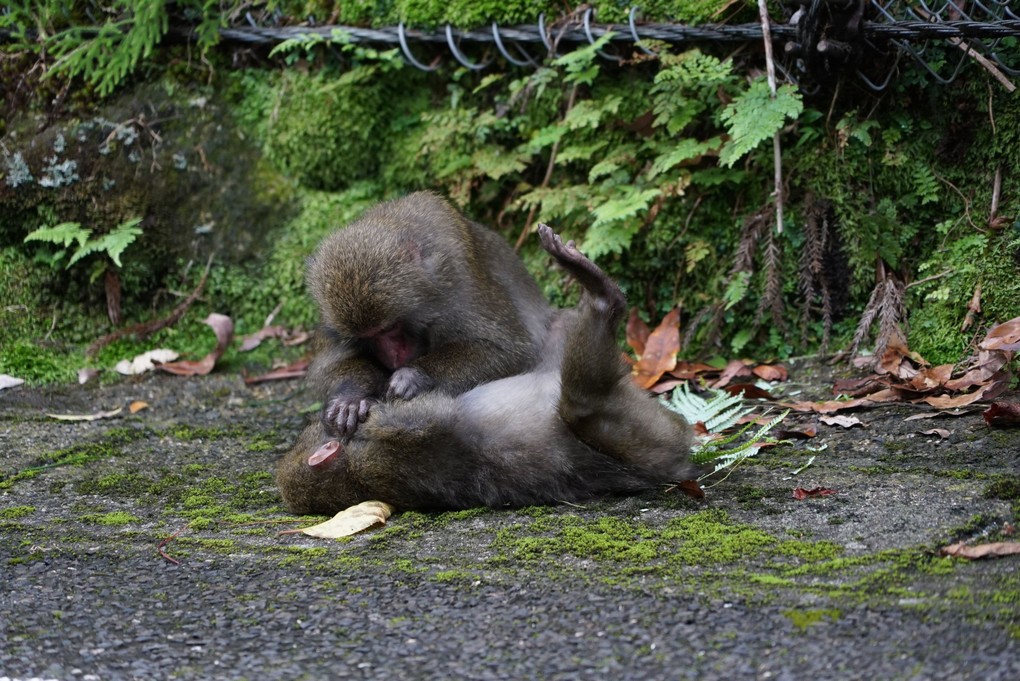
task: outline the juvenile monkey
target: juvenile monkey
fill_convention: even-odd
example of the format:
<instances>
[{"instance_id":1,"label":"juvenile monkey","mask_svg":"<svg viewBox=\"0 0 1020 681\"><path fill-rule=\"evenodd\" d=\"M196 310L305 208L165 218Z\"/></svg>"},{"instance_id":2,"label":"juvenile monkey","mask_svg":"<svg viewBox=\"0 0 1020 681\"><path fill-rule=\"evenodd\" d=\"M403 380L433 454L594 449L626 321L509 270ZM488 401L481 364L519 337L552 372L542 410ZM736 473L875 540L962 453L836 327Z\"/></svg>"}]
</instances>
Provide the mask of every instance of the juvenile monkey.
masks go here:
<instances>
[{"instance_id":1,"label":"juvenile monkey","mask_svg":"<svg viewBox=\"0 0 1020 681\"><path fill-rule=\"evenodd\" d=\"M435 193L420 192L374 207L358 220L326 238L308 265L309 288L319 307L322 321L318 356L307 373L315 392L324 403L320 419L327 434L343 439L350 437L367 417L373 404L385 398L409 399L429 389L456 395L484 382L528 371L538 362L554 312L516 254L498 234L465 218Z\"/></svg>"},{"instance_id":2,"label":"juvenile monkey","mask_svg":"<svg viewBox=\"0 0 1020 681\"><path fill-rule=\"evenodd\" d=\"M544 361L530 372L485 383L456 396L431 391L409 401L388 401L376 405L349 442L341 443L318 422L308 426L293 449L282 460L276 478L286 504L295 513L332 513L365 500L381 500L403 509L455 509L482 506L518 506L582 500L599 494L632 492L659 484L694 477L695 467L688 461L692 430L682 418L651 401L631 381L616 344L616 332L627 306L621 290L570 242L565 244L545 225L538 226L543 247L575 277L584 290L578 309L563 313L552 327Z\"/></svg>"}]
</instances>

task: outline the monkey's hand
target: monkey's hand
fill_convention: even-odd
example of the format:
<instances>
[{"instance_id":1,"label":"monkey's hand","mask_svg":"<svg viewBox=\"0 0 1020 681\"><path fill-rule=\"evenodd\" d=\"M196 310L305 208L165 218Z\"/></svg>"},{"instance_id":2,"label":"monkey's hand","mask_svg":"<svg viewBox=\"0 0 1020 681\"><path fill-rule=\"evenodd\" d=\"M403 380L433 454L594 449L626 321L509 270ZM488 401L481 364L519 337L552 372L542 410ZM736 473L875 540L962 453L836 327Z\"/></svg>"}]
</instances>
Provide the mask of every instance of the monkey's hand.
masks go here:
<instances>
[{"instance_id":1,"label":"monkey's hand","mask_svg":"<svg viewBox=\"0 0 1020 681\"><path fill-rule=\"evenodd\" d=\"M386 395L387 399L394 398L409 399L430 389L435 385L435 381L419 369L408 366L404 366L395 371L391 377Z\"/></svg>"},{"instance_id":2,"label":"monkey's hand","mask_svg":"<svg viewBox=\"0 0 1020 681\"><path fill-rule=\"evenodd\" d=\"M355 432L360 424L364 422L368 415L372 401L364 397L339 394L332 394L327 400L321 413L321 422L327 433L334 435L342 439L349 439Z\"/></svg>"}]
</instances>

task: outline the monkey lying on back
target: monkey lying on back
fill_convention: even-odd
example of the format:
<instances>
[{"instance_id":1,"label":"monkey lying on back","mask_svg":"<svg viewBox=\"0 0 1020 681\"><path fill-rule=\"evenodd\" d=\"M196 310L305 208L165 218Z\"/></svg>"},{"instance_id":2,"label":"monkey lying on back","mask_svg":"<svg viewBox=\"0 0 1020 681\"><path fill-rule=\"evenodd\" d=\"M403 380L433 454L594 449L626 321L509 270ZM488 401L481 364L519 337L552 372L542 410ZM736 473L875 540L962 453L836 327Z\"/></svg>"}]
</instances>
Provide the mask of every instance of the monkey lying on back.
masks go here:
<instances>
[{"instance_id":1,"label":"monkey lying on back","mask_svg":"<svg viewBox=\"0 0 1020 681\"><path fill-rule=\"evenodd\" d=\"M307 375L318 398L325 403L320 417L327 433L342 439L352 435L378 400L395 398L410 399L428 389L455 395L484 382L528 371L538 362L554 312L516 254L498 234L463 217L438 195L422 191L372 208L362 218L326 238L309 264L309 287L321 310L320 350Z\"/></svg>"},{"instance_id":2,"label":"monkey lying on back","mask_svg":"<svg viewBox=\"0 0 1020 681\"><path fill-rule=\"evenodd\" d=\"M543 362L531 372L489 382L456 396L431 391L408 401L396 400L376 404L349 441L341 444L320 422L308 426L293 449L283 458L276 478L285 502L293 512L330 514L364 500L380 500L404 509L518 506L582 500L599 494L632 492L659 484L692 478L697 471L689 461L691 429L682 418L651 401L631 381L616 344L616 332L627 306L622 291L569 241L566 245L544 224L538 230L544 248L577 279L584 290L578 309L564 312L553 325Z\"/></svg>"}]
</instances>

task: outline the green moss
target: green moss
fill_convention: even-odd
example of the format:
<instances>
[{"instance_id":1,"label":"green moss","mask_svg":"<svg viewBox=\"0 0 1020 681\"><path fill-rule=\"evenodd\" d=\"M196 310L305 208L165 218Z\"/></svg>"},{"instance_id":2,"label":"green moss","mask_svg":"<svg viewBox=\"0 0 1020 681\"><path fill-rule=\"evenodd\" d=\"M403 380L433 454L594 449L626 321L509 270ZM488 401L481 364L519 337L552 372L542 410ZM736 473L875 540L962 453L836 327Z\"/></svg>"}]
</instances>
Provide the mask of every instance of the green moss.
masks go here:
<instances>
[{"instance_id":1,"label":"green moss","mask_svg":"<svg viewBox=\"0 0 1020 681\"><path fill-rule=\"evenodd\" d=\"M84 516L84 520L94 522L101 525L114 526L126 525L132 523L139 522L139 518L126 512L112 512L100 515L92 515Z\"/></svg>"},{"instance_id":2,"label":"green moss","mask_svg":"<svg viewBox=\"0 0 1020 681\"><path fill-rule=\"evenodd\" d=\"M275 110L276 116L268 130L265 154L284 173L311 189L341 190L358 180L371 176L377 167L383 140L382 131L388 117L383 113L387 103L377 80L373 80L374 68L357 68L339 76L329 73L308 74L296 71L287 71L280 75L278 99Z\"/></svg>"},{"instance_id":3,"label":"green moss","mask_svg":"<svg viewBox=\"0 0 1020 681\"><path fill-rule=\"evenodd\" d=\"M709 510L670 521L662 533L663 540L675 547L674 559L690 564L709 564L734 561L759 554L777 544L777 539L765 532L751 526L731 523L727 514L720 510Z\"/></svg>"},{"instance_id":4,"label":"green moss","mask_svg":"<svg viewBox=\"0 0 1020 681\"><path fill-rule=\"evenodd\" d=\"M796 629L803 631L812 626L827 619L833 622L838 621L842 616L842 612L837 609L818 609L814 610L792 609L784 612L785 616L790 619Z\"/></svg>"},{"instance_id":5,"label":"green moss","mask_svg":"<svg viewBox=\"0 0 1020 681\"><path fill-rule=\"evenodd\" d=\"M434 573L429 579L434 582L444 583L457 582L473 583L478 580L478 576L469 572L458 570L448 570Z\"/></svg>"},{"instance_id":6,"label":"green moss","mask_svg":"<svg viewBox=\"0 0 1020 681\"><path fill-rule=\"evenodd\" d=\"M16 507L11 507L0 510L0 518L5 519L15 519L24 517L33 513L36 509L32 506L14 506Z\"/></svg>"}]
</instances>

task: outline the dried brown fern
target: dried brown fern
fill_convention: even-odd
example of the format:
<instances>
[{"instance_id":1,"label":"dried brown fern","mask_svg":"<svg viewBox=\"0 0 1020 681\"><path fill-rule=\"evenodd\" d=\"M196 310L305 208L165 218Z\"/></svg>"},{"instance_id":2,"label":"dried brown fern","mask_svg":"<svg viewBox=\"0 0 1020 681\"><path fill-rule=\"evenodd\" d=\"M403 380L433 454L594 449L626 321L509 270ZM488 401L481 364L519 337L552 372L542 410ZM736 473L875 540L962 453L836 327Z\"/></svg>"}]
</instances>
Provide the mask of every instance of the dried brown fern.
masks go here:
<instances>
[{"instance_id":1,"label":"dried brown fern","mask_svg":"<svg viewBox=\"0 0 1020 681\"><path fill-rule=\"evenodd\" d=\"M752 326L753 330L757 330L767 310L770 314L772 324L786 335L787 327L783 314L784 308L782 277L782 254L779 242L774 231L766 229L764 246L765 290L761 297Z\"/></svg>"},{"instance_id":2,"label":"dried brown fern","mask_svg":"<svg viewBox=\"0 0 1020 681\"><path fill-rule=\"evenodd\" d=\"M750 277L755 272L754 259L763 235L768 235L771 239L770 227L775 206L769 205L745 219L734 256L734 262L725 280L724 289L728 288L737 276L744 272ZM682 347L686 349L703 322L708 319L706 335L706 345L717 345L721 338L721 326L724 318L725 306L724 301L717 301L701 309L686 326L682 341ZM776 255L776 270L778 273L778 255Z\"/></svg>"},{"instance_id":3,"label":"dried brown fern","mask_svg":"<svg viewBox=\"0 0 1020 681\"><path fill-rule=\"evenodd\" d=\"M851 357L857 355L860 346L877 320L878 326L873 355L877 361L881 359L890 342L894 340L905 346L906 338L901 325L907 319L904 304L905 285L892 272L886 272L873 290L868 303L858 324L850 350Z\"/></svg>"},{"instance_id":4,"label":"dried brown fern","mask_svg":"<svg viewBox=\"0 0 1020 681\"><path fill-rule=\"evenodd\" d=\"M827 351L830 339L834 313L833 297L825 266L827 257L835 248L835 240L834 227L828 217L832 206L826 201L816 201L809 195L805 200L805 205L809 206L805 214L805 221L803 230L804 242L798 263L798 281L803 297L801 316L802 333L801 338L801 346L806 346L811 309L816 297L820 297L823 323L823 335L820 349L823 353Z\"/></svg>"}]
</instances>

